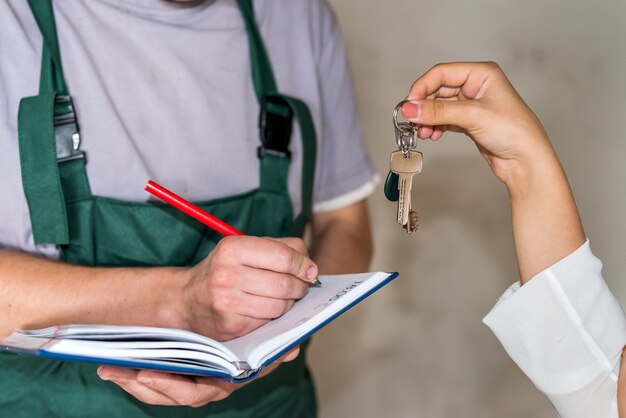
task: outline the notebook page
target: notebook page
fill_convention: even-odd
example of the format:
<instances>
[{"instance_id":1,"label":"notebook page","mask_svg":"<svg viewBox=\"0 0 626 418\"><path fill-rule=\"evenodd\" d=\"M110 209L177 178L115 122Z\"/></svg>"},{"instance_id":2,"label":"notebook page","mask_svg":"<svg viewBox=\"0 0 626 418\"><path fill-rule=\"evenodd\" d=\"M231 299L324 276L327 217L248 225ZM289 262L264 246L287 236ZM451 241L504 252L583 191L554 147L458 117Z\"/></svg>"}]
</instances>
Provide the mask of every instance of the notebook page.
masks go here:
<instances>
[{"instance_id":1,"label":"notebook page","mask_svg":"<svg viewBox=\"0 0 626 418\"><path fill-rule=\"evenodd\" d=\"M244 336L222 343L241 359L247 359L252 369L257 368L264 359L281 348L287 346L290 341L294 341L314 329L335 313L342 309L387 278L390 274L381 272L346 275L320 276L322 287L311 287L308 294L302 299L294 304L292 309L279 318ZM266 346L258 352L252 359L251 355L259 346Z\"/></svg>"},{"instance_id":2,"label":"notebook page","mask_svg":"<svg viewBox=\"0 0 626 418\"><path fill-rule=\"evenodd\" d=\"M212 339L189 331L167 328L136 326L122 326L80 324L57 326L35 330L19 330L15 333L30 337L93 341L126 341L131 345L131 341L137 342L137 349L146 341L167 341L172 342L174 347L178 344L183 349L186 343L195 343L206 346L208 351L216 350L222 353L221 357L233 362L239 361L238 357L219 342ZM20 342L27 341L23 337Z\"/></svg>"}]
</instances>

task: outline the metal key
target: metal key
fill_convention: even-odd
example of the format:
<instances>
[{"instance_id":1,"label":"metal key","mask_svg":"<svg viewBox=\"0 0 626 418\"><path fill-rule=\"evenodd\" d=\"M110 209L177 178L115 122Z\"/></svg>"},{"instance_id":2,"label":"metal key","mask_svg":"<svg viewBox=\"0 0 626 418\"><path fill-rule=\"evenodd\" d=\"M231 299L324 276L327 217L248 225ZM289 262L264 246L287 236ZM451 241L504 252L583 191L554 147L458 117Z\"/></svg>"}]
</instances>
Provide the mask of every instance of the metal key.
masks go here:
<instances>
[{"instance_id":1,"label":"metal key","mask_svg":"<svg viewBox=\"0 0 626 418\"><path fill-rule=\"evenodd\" d=\"M399 150L391 153L390 160L390 167L391 171L399 176L398 188L399 192L399 197L397 211L397 223L406 228L409 233L413 233L417 226L417 222L415 222L415 227L409 225L411 209L411 198L412 180L414 175L421 172L423 161L422 153L411 150L404 151ZM415 214L415 221L417 220Z\"/></svg>"},{"instance_id":2,"label":"metal key","mask_svg":"<svg viewBox=\"0 0 626 418\"><path fill-rule=\"evenodd\" d=\"M409 213L409 218L408 223L403 226L403 228L407 230L407 232L409 235L417 231L419 223L418 222L418 218L417 214L414 210L410 210Z\"/></svg>"}]
</instances>

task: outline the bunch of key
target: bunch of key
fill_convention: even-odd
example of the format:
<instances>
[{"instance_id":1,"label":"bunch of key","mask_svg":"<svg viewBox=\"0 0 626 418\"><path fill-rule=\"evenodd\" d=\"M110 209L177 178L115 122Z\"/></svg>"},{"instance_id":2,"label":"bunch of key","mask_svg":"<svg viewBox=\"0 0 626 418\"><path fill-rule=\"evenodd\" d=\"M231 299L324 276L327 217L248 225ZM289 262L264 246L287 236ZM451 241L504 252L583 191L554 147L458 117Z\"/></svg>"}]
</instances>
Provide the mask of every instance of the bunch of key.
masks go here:
<instances>
[{"instance_id":1,"label":"bunch of key","mask_svg":"<svg viewBox=\"0 0 626 418\"><path fill-rule=\"evenodd\" d=\"M393 120L396 139L398 150L391 153L390 160L390 170L385 183L385 195L387 199L393 202L397 202L397 221L410 235L418 229L418 219L417 214L411 207L411 193L413 176L422 171L423 159L422 153L414 150L416 148L417 136L416 126L409 122L398 122L398 113L405 101L398 103L393 114Z\"/></svg>"}]
</instances>

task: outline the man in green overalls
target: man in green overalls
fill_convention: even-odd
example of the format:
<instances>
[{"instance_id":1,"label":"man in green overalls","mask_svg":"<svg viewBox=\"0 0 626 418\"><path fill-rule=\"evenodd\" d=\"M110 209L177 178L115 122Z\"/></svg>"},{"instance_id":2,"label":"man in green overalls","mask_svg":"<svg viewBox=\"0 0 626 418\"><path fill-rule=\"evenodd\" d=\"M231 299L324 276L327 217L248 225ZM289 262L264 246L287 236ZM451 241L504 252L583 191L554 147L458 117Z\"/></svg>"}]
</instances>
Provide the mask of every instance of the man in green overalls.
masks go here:
<instances>
[{"instance_id":1,"label":"man in green overalls","mask_svg":"<svg viewBox=\"0 0 626 418\"><path fill-rule=\"evenodd\" d=\"M223 340L247 333L288 310L317 274L365 270L372 250L364 198L371 192L374 172L362 147L347 69L334 16L324 1L198 1L186 6L171 6L159 0L34 0L11 0L0 3L0 162L6 196L0 208L0 275L3 336L17 328L35 328L66 323L133 324L184 328ZM127 417L179 417L314 416L316 410L313 388L303 354L244 387L153 372L103 367L98 377L95 366L4 354L0 358L0 416ZM197 202L201 207L252 236L225 239L173 210L145 199L141 185L151 177ZM312 261L299 237L311 222ZM196 409L158 405L205 405Z\"/></svg>"}]
</instances>

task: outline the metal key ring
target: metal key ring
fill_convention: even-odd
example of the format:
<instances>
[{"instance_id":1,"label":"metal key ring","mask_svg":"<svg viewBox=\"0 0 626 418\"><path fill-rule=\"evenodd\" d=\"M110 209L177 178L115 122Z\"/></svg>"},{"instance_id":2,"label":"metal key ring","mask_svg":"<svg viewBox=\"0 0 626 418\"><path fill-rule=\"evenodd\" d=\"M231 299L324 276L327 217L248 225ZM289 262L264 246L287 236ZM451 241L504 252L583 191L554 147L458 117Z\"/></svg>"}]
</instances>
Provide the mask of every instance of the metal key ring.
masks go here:
<instances>
[{"instance_id":1,"label":"metal key ring","mask_svg":"<svg viewBox=\"0 0 626 418\"><path fill-rule=\"evenodd\" d=\"M402 100L395 108L393 114L393 121L396 132L396 141L399 149L403 150L404 152L408 152L409 149L415 148L416 145L415 136L417 125L411 122L398 122L397 118L399 112L404 103L411 102L408 100ZM408 138L408 144L406 141Z\"/></svg>"},{"instance_id":2,"label":"metal key ring","mask_svg":"<svg viewBox=\"0 0 626 418\"><path fill-rule=\"evenodd\" d=\"M393 112L393 122L395 127L400 131L404 132L407 128L399 126L399 124L397 118L399 112L402 106L406 103L412 102L409 100L403 100L397 104ZM408 122L413 128L414 129L418 126L412 122Z\"/></svg>"}]
</instances>

